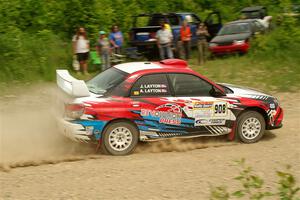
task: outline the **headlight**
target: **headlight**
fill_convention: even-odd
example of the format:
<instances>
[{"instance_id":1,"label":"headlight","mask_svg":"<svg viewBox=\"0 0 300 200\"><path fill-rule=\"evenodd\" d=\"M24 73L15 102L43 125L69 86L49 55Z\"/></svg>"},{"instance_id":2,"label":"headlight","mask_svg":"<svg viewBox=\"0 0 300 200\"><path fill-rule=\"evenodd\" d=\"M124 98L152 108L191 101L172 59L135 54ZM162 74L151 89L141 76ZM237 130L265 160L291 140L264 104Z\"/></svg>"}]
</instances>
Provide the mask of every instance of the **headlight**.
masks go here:
<instances>
[{"instance_id":1,"label":"headlight","mask_svg":"<svg viewBox=\"0 0 300 200\"><path fill-rule=\"evenodd\" d=\"M275 101L273 102L279 106L280 106L280 103L276 97L274 97L273 101Z\"/></svg>"},{"instance_id":2,"label":"headlight","mask_svg":"<svg viewBox=\"0 0 300 200\"><path fill-rule=\"evenodd\" d=\"M245 40L234 40L233 44L238 45L244 44L245 42Z\"/></svg>"},{"instance_id":3,"label":"headlight","mask_svg":"<svg viewBox=\"0 0 300 200\"><path fill-rule=\"evenodd\" d=\"M214 47L219 45L216 43L209 43L209 47Z\"/></svg>"}]
</instances>

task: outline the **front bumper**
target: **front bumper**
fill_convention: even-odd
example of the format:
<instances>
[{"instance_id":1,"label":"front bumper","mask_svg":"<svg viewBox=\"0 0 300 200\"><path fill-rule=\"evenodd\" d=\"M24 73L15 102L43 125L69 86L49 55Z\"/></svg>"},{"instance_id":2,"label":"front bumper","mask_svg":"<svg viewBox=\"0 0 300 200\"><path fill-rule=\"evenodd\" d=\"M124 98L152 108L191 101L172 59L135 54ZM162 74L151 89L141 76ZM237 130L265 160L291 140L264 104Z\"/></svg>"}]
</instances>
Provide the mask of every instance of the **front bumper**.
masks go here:
<instances>
[{"instance_id":1,"label":"front bumper","mask_svg":"<svg viewBox=\"0 0 300 200\"><path fill-rule=\"evenodd\" d=\"M275 117L274 122L272 125L267 126L267 128L265 129L269 130L281 128L283 126L282 124L284 113L282 108L280 107L279 106L278 113Z\"/></svg>"},{"instance_id":2,"label":"front bumper","mask_svg":"<svg viewBox=\"0 0 300 200\"><path fill-rule=\"evenodd\" d=\"M247 43L243 43L245 44L235 44L223 46L215 46L209 47L209 49L212 53L217 54L224 54L238 52L247 53L249 48L249 44Z\"/></svg>"},{"instance_id":3,"label":"front bumper","mask_svg":"<svg viewBox=\"0 0 300 200\"><path fill-rule=\"evenodd\" d=\"M87 132L85 128L85 127L80 124L72 123L64 119L57 119L57 123L58 129L60 133L74 141L78 142L82 142L87 143L91 141L91 137L92 135Z\"/></svg>"}]
</instances>

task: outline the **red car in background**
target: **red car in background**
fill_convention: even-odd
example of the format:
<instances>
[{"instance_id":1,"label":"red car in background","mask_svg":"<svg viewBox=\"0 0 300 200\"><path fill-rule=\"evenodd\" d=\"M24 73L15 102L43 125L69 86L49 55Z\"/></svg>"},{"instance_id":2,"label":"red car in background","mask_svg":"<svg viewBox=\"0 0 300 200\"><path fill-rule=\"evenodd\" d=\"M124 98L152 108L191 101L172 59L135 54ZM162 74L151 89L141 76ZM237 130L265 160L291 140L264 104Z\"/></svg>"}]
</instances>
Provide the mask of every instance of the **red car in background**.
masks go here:
<instances>
[{"instance_id":1,"label":"red car in background","mask_svg":"<svg viewBox=\"0 0 300 200\"><path fill-rule=\"evenodd\" d=\"M223 26L216 36L209 42L209 49L211 53L215 55L233 53L238 53L243 54L247 53L250 47L250 39L257 34L264 33L268 28L265 24L263 20L259 19L247 19L245 20L240 20L231 22Z\"/></svg>"},{"instance_id":2,"label":"red car in background","mask_svg":"<svg viewBox=\"0 0 300 200\"><path fill-rule=\"evenodd\" d=\"M175 137L181 138L190 137L228 135L229 140L237 139L245 143L251 143L259 141L267 130L278 128L282 127L283 111L275 97L249 88L227 84L217 84L189 68L184 60L168 59L160 62L137 62L120 64L110 68L86 82L74 78L65 70L57 70L57 84L68 97L64 99L65 107L63 118L59 119L58 126L63 134L76 141L97 143L97 148L101 148L103 152L114 155L125 155L131 153L140 141L151 141Z\"/></svg>"}]
</instances>

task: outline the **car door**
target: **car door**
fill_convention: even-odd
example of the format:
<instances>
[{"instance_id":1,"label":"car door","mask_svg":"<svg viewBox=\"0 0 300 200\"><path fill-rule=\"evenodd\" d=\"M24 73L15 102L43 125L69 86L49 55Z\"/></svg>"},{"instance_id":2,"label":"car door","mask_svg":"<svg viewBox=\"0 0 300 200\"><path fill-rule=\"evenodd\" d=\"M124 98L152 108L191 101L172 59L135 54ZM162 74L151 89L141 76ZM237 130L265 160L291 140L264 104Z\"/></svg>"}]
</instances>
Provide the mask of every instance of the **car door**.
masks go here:
<instances>
[{"instance_id":1,"label":"car door","mask_svg":"<svg viewBox=\"0 0 300 200\"><path fill-rule=\"evenodd\" d=\"M204 80L197 76L192 74L178 73L169 73L168 76L170 83L171 88L174 94L174 100L180 104L182 108L182 122L184 119L188 119L194 123L185 130L188 131L188 135L219 135L228 134L231 130L230 128L235 118L234 114L230 111L230 103L223 97L216 97L212 96L212 91L216 89L212 84ZM182 106L182 101L184 103Z\"/></svg>"},{"instance_id":2,"label":"car door","mask_svg":"<svg viewBox=\"0 0 300 200\"><path fill-rule=\"evenodd\" d=\"M213 12L209 13L207 17L204 22L206 24L208 31L210 35L210 39L211 39L216 36L219 31L222 27L222 20L220 12L214 11L216 12Z\"/></svg>"},{"instance_id":3,"label":"car door","mask_svg":"<svg viewBox=\"0 0 300 200\"><path fill-rule=\"evenodd\" d=\"M256 34L260 33L258 34L262 34L266 31L266 27L263 26L263 24L257 21L254 21L255 32Z\"/></svg>"},{"instance_id":4,"label":"car door","mask_svg":"<svg viewBox=\"0 0 300 200\"><path fill-rule=\"evenodd\" d=\"M130 92L130 97L133 103L133 107L135 107L135 113L140 117L135 121L140 131L141 139L147 140L152 139L170 137L180 135L185 133L184 129L181 125L182 114L182 110L180 106L173 101L171 88L170 88L168 80L167 75L163 73L157 74L151 74L145 75L139 78L133 85Z\"/></svg>"}]
</instances>

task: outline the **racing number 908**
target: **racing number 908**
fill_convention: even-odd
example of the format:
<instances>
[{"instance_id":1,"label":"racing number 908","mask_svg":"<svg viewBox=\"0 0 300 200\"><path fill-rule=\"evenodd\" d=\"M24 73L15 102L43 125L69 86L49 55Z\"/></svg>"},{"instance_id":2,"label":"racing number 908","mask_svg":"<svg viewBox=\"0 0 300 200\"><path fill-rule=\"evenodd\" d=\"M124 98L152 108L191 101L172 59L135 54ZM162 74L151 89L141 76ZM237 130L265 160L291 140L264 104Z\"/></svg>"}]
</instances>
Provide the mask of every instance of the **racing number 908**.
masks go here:
<instances>
[{"instance_id":1,"label":"racing number 908","mask_svg":"<svg viewBox=\"0 0 300 200\"><path fill-rule=\"evenodd\" d=\"M226 111L226 104L216 104L215 107L215 114L219 114L227 112Z\"/></svg>"}]
</instances>

